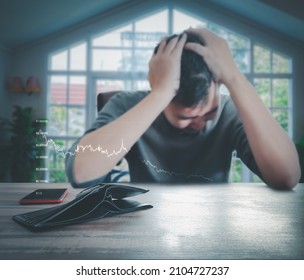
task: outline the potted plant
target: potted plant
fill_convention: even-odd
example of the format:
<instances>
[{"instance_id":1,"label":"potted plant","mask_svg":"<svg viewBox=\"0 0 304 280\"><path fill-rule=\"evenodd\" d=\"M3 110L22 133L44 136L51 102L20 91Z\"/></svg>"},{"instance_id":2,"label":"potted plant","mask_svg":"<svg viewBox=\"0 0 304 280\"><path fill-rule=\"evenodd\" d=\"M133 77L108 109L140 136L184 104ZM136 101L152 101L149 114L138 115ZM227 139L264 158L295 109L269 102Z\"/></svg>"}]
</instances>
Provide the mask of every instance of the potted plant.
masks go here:
<instances>
[{"instance_id":1,"label":"potted plant","mask_svg":"<svg viewBox=\"0 0 304 280\"><path fill-rule=\"evenodd\" d=\"M32 111L31 107L23 108L19 106L15 106L12 121L2 119L1 122L2 129L10 133L10 141L6 144L2 145L2 150L6 150L6 159L2 164L4 168L9 174L10 181L15 182L34 182L37 178L36 168L42 165L42 160L36 157L38 154L45 153L44 149L37 148L37 132L45 128L45 122L38 121L33 119Z\"/></svg>"}]
</instances>

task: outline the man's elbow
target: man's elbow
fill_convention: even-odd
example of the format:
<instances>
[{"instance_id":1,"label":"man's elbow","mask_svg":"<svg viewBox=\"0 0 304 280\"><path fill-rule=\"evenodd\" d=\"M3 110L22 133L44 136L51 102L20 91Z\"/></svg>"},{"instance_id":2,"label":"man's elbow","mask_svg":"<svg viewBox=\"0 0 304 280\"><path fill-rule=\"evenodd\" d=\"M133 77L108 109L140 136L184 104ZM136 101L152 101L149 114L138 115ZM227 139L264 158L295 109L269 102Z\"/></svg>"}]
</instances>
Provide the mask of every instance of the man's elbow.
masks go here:
<instances>
[{"instance_id":1,"label":"man's elbow","mask_svg":"<svg viewBox=\"0 0 304 280\"><path fill-rule=\"evenodd\" d=\"M299 182L299 178L298 180L297 178L293 176L291 177L287 177L283 179L279 182L273 185L273 187L277 189L290 190L294 188Z\"/></svg>"},{"instance_id":2,"label":"man's elbow","mask_svg":"<svg viewBox=\"0 0 304 280\"><path fill-rule=\"evenodd\" d=\"M97 164L90 160L91 164L86 163L89 161L83 159L78 156L80 155L76 155L72 166L72 178L75 184L80 186L87 185L88 182L93 182L102 181L108 174L112 169L111 167L103 165L104 164Z\"/></svg>"},{"instance_id":3,"label":"man's elbow","mask_svg":"<svg viewBox=\"0 0 304 280\"><path fill-rule=\"evenodd\" d=\"M280 173L275 179L271 180L269 180L269 185L274 188L279 189L291 190L292 189L299 183L301 175L301 171L300 168L294 168L296 169L285 170L285 171Z\"/></svg>"}]
</instances>

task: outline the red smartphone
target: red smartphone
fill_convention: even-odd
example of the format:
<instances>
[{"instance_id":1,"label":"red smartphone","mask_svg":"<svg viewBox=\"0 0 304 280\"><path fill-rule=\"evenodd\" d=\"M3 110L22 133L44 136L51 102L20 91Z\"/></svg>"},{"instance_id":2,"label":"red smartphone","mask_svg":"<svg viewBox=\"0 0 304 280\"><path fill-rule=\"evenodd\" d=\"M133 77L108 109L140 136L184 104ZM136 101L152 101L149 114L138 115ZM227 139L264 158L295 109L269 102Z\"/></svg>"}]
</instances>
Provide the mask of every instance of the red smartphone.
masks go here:
<instances>
[{"instance_id":1,"label":"red smartphone","mask_svg":"<svg viewBox=\"0 0 304 280\"><path fill-rule=\"evenodd\" d=\"M38 189L29 194L21 199L19 201L20 204L46 204L59 203L63 201L67 194L67 190L68 189L65 188L61 189Z\"/></svg>"}]
</instances>

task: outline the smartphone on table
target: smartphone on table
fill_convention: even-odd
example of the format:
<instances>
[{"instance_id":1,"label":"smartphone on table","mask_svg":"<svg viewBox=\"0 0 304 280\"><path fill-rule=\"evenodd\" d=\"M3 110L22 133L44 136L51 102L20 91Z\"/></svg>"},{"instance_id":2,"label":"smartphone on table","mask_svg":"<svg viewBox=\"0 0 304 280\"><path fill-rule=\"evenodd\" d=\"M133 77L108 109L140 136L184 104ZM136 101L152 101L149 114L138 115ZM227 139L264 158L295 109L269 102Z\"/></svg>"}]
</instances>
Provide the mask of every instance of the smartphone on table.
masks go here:
<instances>
[{"instance_id":1,"label":"smartphone on table","mask_svg":"<svg viewBox=\"0 0 304 280\"><path fill-rule=\"evenodd\" d=\"M59 203L63 201L67 194L67 189L65 188L60 188L58 189L38 189L27 195L19 200L20 205L21 204L48 204Z\"/></svg>"}]
</instances>

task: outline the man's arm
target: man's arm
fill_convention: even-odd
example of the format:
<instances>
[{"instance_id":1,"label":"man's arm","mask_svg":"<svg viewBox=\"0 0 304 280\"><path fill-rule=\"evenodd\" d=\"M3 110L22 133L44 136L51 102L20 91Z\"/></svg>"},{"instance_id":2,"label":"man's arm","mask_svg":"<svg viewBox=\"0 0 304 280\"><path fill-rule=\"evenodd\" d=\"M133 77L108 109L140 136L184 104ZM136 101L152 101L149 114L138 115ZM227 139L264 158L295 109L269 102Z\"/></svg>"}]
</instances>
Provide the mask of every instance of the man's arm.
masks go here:
<instances>
[{"instance_id":1,"label":"man's arm","mask_svg":"<svg viewBox=\"0 0 304 280\"><path fill-rule=\"evenodd\" d=\"M205 46L193 43L186 44L186 48L194 51L203 56L208 66L213 74L213 77L216 82L223 83L228 89L242 120L249 144L257 164L266 183L277 188L293 188L298 182L301 174L298 156L294 145L285 132L264 105L253 87L239 70L235 64L231 55L227 42L223 39L205 29L190 29L186 32L194 33L201 38Z\"/></svg>"},{"instance_id":2,"label":"man's arm","mask_svg":"<svg viewBox=\"0 0 304 280\"><path fill-rule=\"evenodd\" d=\"M99 146L110 155L115 151L120 151L117 155L107 156L106 154L97 152L91 152L87 149L83 151L81 149L75 154L74 167L75 181L80 183L98 178L108 173L116 164L131 148L174 97L179 86L180 74L180 60L182 51L186 41L186 35L183 35L180 39L177 37L173 39L167 44L165 38L160 44L157 53L152 56L149 65L149 81L151 86L152 92L127 112L112 122L94 131L87 134L79 141L78 145L83 147L90 146L95 148ZM121 149L123 143L123 149Z\"/></svg>"}]
</instances>

